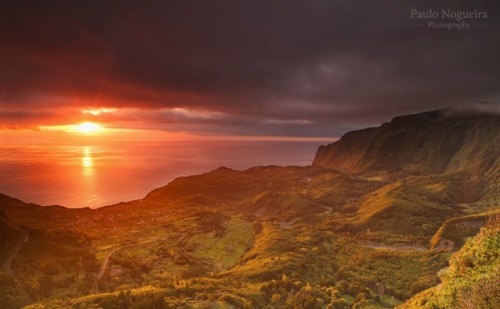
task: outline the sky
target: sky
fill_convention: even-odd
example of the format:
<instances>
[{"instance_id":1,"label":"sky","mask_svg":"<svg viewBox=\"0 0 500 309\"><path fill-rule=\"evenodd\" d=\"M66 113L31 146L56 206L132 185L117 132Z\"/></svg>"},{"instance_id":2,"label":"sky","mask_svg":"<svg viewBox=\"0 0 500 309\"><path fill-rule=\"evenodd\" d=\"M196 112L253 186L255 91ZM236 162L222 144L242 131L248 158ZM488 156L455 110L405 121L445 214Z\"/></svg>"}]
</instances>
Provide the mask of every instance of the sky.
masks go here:
<instances>
[{"instance_id":1,"label":"sky","mask_svg":"<svg viewBox=\"0 0 500 309\"><path fill-rule=\"evenodd\" d=\"M2 4L0 13L0 136L10 136L18 131L39 132L46 128L76 124L83 121L93 121L110 127L176 134L224 136L337 137L350 130L376 125L398 115L486 102L497 104L500 100L500 8L497 1L294 1L202 1L107 1L25 1ZM483 11L488 17L465 18L461 21L442 17L442 8L456 12ZM427 24L431 22L459 25L468 22L469 29L435 29ZM412 17L412 12L428 12L430 8L440 16L429 19Z\"/></svg>"}]
</instances>

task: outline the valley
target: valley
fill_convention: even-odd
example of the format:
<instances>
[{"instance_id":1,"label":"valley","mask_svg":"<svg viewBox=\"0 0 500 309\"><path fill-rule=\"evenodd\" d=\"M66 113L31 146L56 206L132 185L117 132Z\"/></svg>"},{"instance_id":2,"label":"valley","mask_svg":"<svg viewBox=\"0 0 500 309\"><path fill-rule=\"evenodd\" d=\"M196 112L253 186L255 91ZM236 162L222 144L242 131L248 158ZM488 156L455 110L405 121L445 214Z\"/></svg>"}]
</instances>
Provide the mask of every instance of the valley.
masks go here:
<instances>
[{"instance_id":1,"label":"valley","mask_svg":"<svg viewBox=\"0 0 500 309\"><path fill-rule=\"evenodd\" d=\"M170 308L393 308L441 282L437 274L450 265L450 257L485 225L492 225L500 214L500 184L498 180L500 161L500 116L478 114L444 117L443 112L435 111L396 119L377 128L349 133L338 142L320 148L312 166L260 166L241 171L222 167L204 174L177 178L166 186L155 189L142 199L100 208L69 209L59 206L45 207L26 203L0 194L0 211L7 221L20 227L25 234L4 225L7 242L2 249L12 272L5 271L0 278L0 301L4 308ZM499 250L500 243L491 242L489 251ZM418 132L420 149L412 145Z\"/></svg>"}]
</instances>

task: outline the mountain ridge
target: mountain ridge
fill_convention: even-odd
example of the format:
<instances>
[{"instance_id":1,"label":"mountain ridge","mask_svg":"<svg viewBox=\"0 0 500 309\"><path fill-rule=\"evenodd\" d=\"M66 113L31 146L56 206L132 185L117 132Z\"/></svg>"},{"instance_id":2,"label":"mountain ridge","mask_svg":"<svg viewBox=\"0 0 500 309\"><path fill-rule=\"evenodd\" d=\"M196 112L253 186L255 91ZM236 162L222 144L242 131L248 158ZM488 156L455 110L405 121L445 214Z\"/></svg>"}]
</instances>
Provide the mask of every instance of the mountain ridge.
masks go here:
<instances>
[{"instance_id":1,"label":"mountain ridge","mask_svg":"<svg viewBox=\"0 0 500 309\"><path fill-rule=\"evenodd\" d=\"M19 308L29 297L35 304L30 308L79 308L83 307L120 308L266 308L393 308L419 292L439 283L437 272L446 266L450 251L457 250L464 237L471 236L498 211L500 203L500 186L497 139L497 119L495 115L453 113L447 110L397 117L380 127L348 132L337 142L322 148L313 165L300 167L260 166L241 171L223 167L203 174L177 178L165 186L153 190L142 199L94 209L37 206L0 194L0 210L4 217L26 229L30 237L12 264L13 277L0 273L0 301L9 304L5 308ZM424 133L444 128L440 136L429 137ZM449 146L430 152L440 143L447 140ZM388 146L395 146L392 157L388 160L383 154L392 150ZM467 233L456 232L462 225L471 226ZM456 246L439 246L452 241ZM440 162L424 162L435 157ZM5 253L13 246L5 243Z\"/></svg>"},{"instance_id":2,"label":"mountain ridge","mask_svg":"<svg viewBox=\"0 0 500 309\"><path fill-rule=\"evenodd\" d=\"M474 170L477 174L486 172L496 165L500 164L500 133L500 115L481 111L465 111L449 109L445 109L422 113L396 117L378 127L349 132L342 136L340 140L326 146L319 147L312 165L326 167L352 173L384 170L409 173L432 173L455 172L465 170Z\"/></svg>"}]
</instances>

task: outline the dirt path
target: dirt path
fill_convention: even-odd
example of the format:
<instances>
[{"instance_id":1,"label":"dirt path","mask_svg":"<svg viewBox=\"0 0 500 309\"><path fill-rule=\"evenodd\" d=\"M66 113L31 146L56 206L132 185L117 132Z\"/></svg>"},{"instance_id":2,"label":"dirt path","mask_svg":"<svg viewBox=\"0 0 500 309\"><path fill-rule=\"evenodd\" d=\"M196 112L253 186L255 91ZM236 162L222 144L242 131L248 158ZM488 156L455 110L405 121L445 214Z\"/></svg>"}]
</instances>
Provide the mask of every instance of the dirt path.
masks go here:
<instances>
[{"instance_id":1,"label":"dirt path","mask_svg":"<svg viewBox=\"0 0 500 309\"><path fill-rule=\"evenodd\" d=\"M124 247L120 247L113 250L107 254L102 264L99 272L96 279L96 283L100 280L103 275L105 271L110 258L112 254L119 250L126 248Z\"/></svg>"},{"instance_id":2,"label":"dirt path","mask_svg":"<svg viewBox=\"0 0 500 309\"><path fill-rule=\"evenodd\" d=\"M359 245L366 247L375 249L380 250L401 251L401 250L406 251L417 251L421 252L426 251L429 249L426 247L421 245L411 244L390 244L378 243L366 241L362 242L359 242Z\"/></svg>"},{"instance_id":3,"label":"dirt path","mask_svg":"<svg viewBox=\"0 0 500 309\"><path fill-rule=\"evenodd\" d=\"M122 250L126 248L138 246L142 246L165 240L166 239L154 239L156 240L151 240L139 243L127 245L122 246L114 249L107 254L102 264L94 284L93 289L94 292L97 292L97 286L99 281L102 277L104 274L106 269L109 262L110 257L116 252Z\"/></svg>"},{"instance_id":4,"label":"dirt path","mask_svg":"<svg viewBox=\"0 0 500 309\"><path fill-rule=\"evenodd\" d=\"M11 269L11 265L13 261L17 256L27 241L29 237L29 233L25 230L24 229L13 226L7 222L6 222L9 226L21 232L22 234L21 238L20 239L3 265L3 267L5 271L8 275L13 276L12 270Z\"/></svg>"},{"instance_id":5,"label":"dirt path","mask_svg":"<svg viewBox=\"0 0 500 309\"><path fill-rule=\"evenodd\" d=\"M95 292L97 292L97 286L100 279L101 279L105 272L107 265L112 254L120 250L133 246L134 245L128 245L120 247L114 249L107 254L102 264L98 274L94 283L93 289L91 289ZM138 244L133 244L136 245L140 245Z\"/></svg>"}]
</instances>

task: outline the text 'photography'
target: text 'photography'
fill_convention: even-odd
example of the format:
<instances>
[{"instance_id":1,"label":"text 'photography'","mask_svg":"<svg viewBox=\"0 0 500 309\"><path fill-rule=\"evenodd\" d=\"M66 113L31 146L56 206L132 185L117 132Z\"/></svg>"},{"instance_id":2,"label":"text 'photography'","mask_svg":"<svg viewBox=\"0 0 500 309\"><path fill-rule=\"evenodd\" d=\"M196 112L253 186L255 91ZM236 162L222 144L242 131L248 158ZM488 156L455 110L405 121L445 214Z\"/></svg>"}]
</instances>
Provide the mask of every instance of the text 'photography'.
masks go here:
<instances>
[{"instance_id":1,"label":"text 'photography'","mask_svg":"<svg viewBox=\"0 0 500 309\"><path fill-rule=\"evenodd\" d=\"M296 308L300 309L455 308L500 309L500 39L500 5L493 1L412 1L401 2L322 0L228 1L113 1L27 1L3 3L0 11L0 309L29 309Z\"/></svg>"}]
</instances>

